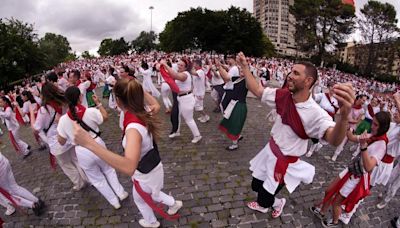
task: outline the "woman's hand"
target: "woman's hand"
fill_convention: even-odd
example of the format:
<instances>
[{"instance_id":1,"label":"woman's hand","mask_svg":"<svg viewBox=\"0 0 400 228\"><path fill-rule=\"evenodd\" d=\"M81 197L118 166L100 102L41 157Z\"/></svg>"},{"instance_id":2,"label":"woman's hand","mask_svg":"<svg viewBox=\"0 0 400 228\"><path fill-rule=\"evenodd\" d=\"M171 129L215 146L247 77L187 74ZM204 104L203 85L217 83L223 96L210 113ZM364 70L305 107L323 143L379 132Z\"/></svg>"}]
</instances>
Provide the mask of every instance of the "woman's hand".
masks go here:
<instances>
[{"instance_id":1,"label":"woman's hand","mask_svg":"<svg viewBox=\"0 0 400 228\"><path fill-rule=\"evenodd\" d=\"M97 106L101 103L100 102L98 98L94 93L92 96L92 98L96 106Z\"/></svg>"},{"instance_id":2,"label":"woman's hand","mask_svg":"<svg viewBox=\"0 0 400 228\"><path fill-rule=\"evenodd\" d=\"M365 130L359 137L359 141L361 149L362 148L366 148L368 145L367 140L370 138L367 132Z\"/></svg>"}]
</instances>

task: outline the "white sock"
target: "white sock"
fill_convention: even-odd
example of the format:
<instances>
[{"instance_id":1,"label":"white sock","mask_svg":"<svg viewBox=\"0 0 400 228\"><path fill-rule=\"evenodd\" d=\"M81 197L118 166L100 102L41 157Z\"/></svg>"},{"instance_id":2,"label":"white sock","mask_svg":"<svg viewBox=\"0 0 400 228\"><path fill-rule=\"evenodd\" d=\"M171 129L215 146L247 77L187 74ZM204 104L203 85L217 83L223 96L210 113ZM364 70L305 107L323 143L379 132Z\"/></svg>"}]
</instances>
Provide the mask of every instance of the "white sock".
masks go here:
<instances>
[{"instance_id":1,"label":"white sock","mask_svg":"<svg viewBox=\"0 0 400 228\"><path fill-rule=\"evenodd\" d=\"M273 208L277 207L281 205L281 199L279 199L275 197L275 200L273 205L272 206Z\"/></svg>"}]
</instances>

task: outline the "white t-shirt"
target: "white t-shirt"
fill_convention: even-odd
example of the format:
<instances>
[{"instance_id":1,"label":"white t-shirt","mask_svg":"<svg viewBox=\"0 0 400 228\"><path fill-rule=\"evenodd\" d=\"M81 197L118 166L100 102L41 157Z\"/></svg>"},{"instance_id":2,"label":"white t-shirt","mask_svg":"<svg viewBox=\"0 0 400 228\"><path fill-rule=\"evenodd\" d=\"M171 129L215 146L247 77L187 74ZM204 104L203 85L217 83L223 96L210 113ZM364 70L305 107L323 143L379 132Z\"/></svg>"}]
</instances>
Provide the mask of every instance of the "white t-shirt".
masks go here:
<instances>
[{"instance_id":1,"label":"white t-shirt","mask_svg":"<svg viewBox=\"0 0 400 228\"><path fill-rule=\"evenodd\" d=\"M182 72L184 73L188 76L187 77L185 81L181 81L176 79L175 81L177 85L179 88L180 92L186 92L191 91L192 87L192 77L190 73L186 71Z\"/></svg>"},{"instance_id":2,"label":"white t-shirt","mask_svg":"<svg viewBox=\"0 0 400 228\"><path fill-rule=\"evenodd\" d=\"M132 129L133 128L137 130L140 134L142 138L141 150L140 159L145 155L148 154L146 153L152 149L153 149L153 137L149 133L147 129L147 128L140 124L136 123L129 123L125 131L125 134L128 129ZM126 137L125 135L122 142L122 145L125 149L126 145Z\"/></svg>"},{"instance_id":3,"label":"white t-shirt","mask_svg":"<svg viewBox=\"0 0 400 228\"><path fill-rule=\"evenodd\" d=\"M30 101L25 101L23 105L23 106L22 110L24 114L30 115L30 108L31 106L36 114L38 110L38 104L34 103L33 105Z\"/></svg>"},{"instance_id":4,"label":"white t-shirt","mask_svg":"<svg viewBox=\"0 0 400 228\"><path fill-rule=\"evenodd\" d=\"M315 101L325 110L331 113L335 113L335 109L332 105L332 104L337 108L339 107L337 99L332 96L330 96L330 102L325 93L317 93L319 94L315 94L314 97Z\"/></svg>"},{"instance_id":5,"label":"white t-shirt","mask_svg":"<svg viewBox=\"0 0 400 228\"><path fill-rule=\"evenodd\" d=\"M238 67L234 65L235 66L230 67L229 71L228 72L228 76L229 74L230 78L234 77L238 77L240 76Z\"/></svg>"},{"instance_id":6,"label":"white t-shirt","mask_svg":"<svg viewBox=\"0 0 400 228\"><path fill-rule=\"evenodd\" d=\"M0 111L0 117L4 120L8 130L11 131L13 131L19 128L19 125L16 119L16 115L13 111L11 107L7 107L4 111Z\"/></svg>"},{"instance_id":7,"label":"white t-shirt","mask_svg":"<svg viewBox=\"0 0 400 228\"><path fill-rule=\"evenodd\" d=\"M69 84L68 79L67 81L64 77L60 77L62 78L59 78L57 82L58 86L60 89L60 90L65 91L66 91L66 90L69 86Z\"/></svg>"},{"instance_id":8,"label":"white t-shirt","mask_svg":"<svg viewBox=\"0 0 400 228\"><path fill-rule=\"evenodd\" d=\"M201 69L197 70L196 69L197 76L193 76L193 94L196 96L204 96L205 94L205 74L203 70Z\"/></svg>"},{"instance_id":9,"label":"white t-shirt","mask_svg":"<svg viewBox=\"0 0 400 228\"><path fill-rule=\"evenodd\" d=\"M64 114L60 119L57 127L57 131L60 136L71 141L72 144L75 145L74 140L74 133L73 122L68 115L69 114ZM94 108L87 108L83 116L82 121L87 125L97 132L99 131L99 129L98 125L102 124L103 122L103 117L101 113L98 109ZM89 133L94 139L96 136L94 133L90 131Z\"/></svg>"},{"instance_id":10,"label":"white t-shirt","mask_svg":"<svg viewBox=\"0 0 400 228\"><path fill-rule=\"evenodd\" d=\"M88 105L86 97L87 89L90 87L91 83L90 81L87 81L80 83L78 87L81 93L82 97L82 105L86 107L88 107Z\"/></svg>"}]
</instances>

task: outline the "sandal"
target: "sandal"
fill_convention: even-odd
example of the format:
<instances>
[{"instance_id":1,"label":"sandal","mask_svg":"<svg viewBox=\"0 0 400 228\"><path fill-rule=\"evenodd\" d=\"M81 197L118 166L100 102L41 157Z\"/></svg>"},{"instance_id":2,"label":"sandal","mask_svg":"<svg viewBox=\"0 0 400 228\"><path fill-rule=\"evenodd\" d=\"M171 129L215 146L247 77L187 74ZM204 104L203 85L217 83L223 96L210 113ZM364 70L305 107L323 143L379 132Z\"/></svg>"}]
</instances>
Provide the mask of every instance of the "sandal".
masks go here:
<instances>
[{"instance_id":1,"label":"sandal","mask_svg":"<svg viewBox=\"0 0 400 228\"><path fill-rule=\"evenodd\" d=\"M281 199L281 204L278 208L278 209L273 208L275 209L272 212L272 218L277 218L282 214L284 206L286 203L286 199L284 198Z\"/></svg>"}]
</instances>

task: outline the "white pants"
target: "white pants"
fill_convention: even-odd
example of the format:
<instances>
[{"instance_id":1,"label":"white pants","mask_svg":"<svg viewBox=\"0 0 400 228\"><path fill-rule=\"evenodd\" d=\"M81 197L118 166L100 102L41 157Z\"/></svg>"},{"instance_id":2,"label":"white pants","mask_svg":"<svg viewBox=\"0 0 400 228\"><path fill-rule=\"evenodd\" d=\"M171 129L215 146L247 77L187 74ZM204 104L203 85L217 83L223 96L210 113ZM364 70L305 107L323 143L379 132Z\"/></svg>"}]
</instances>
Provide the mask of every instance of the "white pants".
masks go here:
<instances>
[{"instance_id":1,"label":"white pants","mask_svg":"<svg viewBox=\"0 0 400 228\"><path fill-rule=\"evenodd\" d=\"M190 129L194 137L199 136L200 136L200 133L196 124L196 123L193 118L194 107L195 103L195 99L192 93L184 96L179 96L177 97L179 110L180 116L182 116ZM178 131L179 133L179 128Z\"/></svg>"},{"instance_id":2,"label":"white pants","mask_svg":"<svg viewBox=\"0 0 400 228\"><path fill-rule=\"evenodd\" d=\"M36 197L30 192L24 188L18 185L16 182L8 160L7 159L6 164L5 172L0 174L0 187L7 191L12 197L19 206L25 207L32 208L35 202L38 202L38 198Z\"/></svg>"},{"instance_id":3,"label":"white pants","mask_svg":"<svg viewBox=\"0 0 400 228\"><path fill-rule=\"evenodd\" d=\"M57 162L63 171L65 175L69 178L74 185L75 186L79 188L82 188L88 180L87 176L86 175L80 166L79 166L77 157L75 151L75 147L71 147L69 150L59 155L55 156L57 160Z\"/></svg>"},{"instance_id":4,"label":"white pants","mask_svg":"<svg viewBox=\"0 0 400 228\"><path fill-rule=\"evenodd\" d=\"M106 199L110 204L114 205L120 202L119 201L118 197L122 198L124 190L118 179L116 172L114 169L89 150L85 148L80 146L75 146L78 162L79 164L86 174L90 182ZM105 144L100 137L96 138L96 142L105 147Z\"/></svg>"},{"instance_id":5,"label":"white pants","mask_svg":"<svg viewBox=\"0 0 400 228\"><path fill-rule=\"evenodd\" d=\"M4 196L0 193L0 205L6 208L8 208L11 204L11 202Z\"/></svg>"},{"instance_id":6,"label":"white pants","mask_svg":"<svg viewBox=\"0 0 400 228\"><path fill-rule=\"evenodd\" d=\"M134 201L140 212L145 220L149 223L153 223L157 221L157 218L156 218L152 209L142 198L136 190L134 186L132 192ZM143 191L152 195L152 199L156 202L160 202L170 207L174 205L175 203L175 199L171 196L161 191L159 193L157 197L151 194L151 188L145 184L139 182L140 185Z\"/></svg>"},{"instance_id":7,"label":"white pants","mask_svg":"<svg viewBox=\"0 0 400 228\"><path fill-rule=\"evenodd\" d=\"M172 104L169 98L170 90L170 88L168 84L164 82L161 85L161 94L164 105L166 109L170 109L172 106Z\"/></svg>"},{"instance_id":8,"label":"white pants","mask_svg":"<svg viewBox=\"0 0 400 228\"><path fill-rule=\"evenodd\" d=\"M394 168L391 173L390 178L388 182L388 186L384 197L384 201L387 203L393 198L395 197L397 191L400 187L400 163L398 163Z\"/></svg>"},{"instance_id":9,"label":"white pants","mask_svg":"<svg viewBox=\"0 0 400 228\"><path fill-rule=\"evenodd\" d=\"M22 155L27 155L29 152L28 148L28 144L21 140L19 134L19 127L11 131L12 134L16 142L18 147L19 147L19 151L20 151Z\"/></svg>"}]
</instances>

